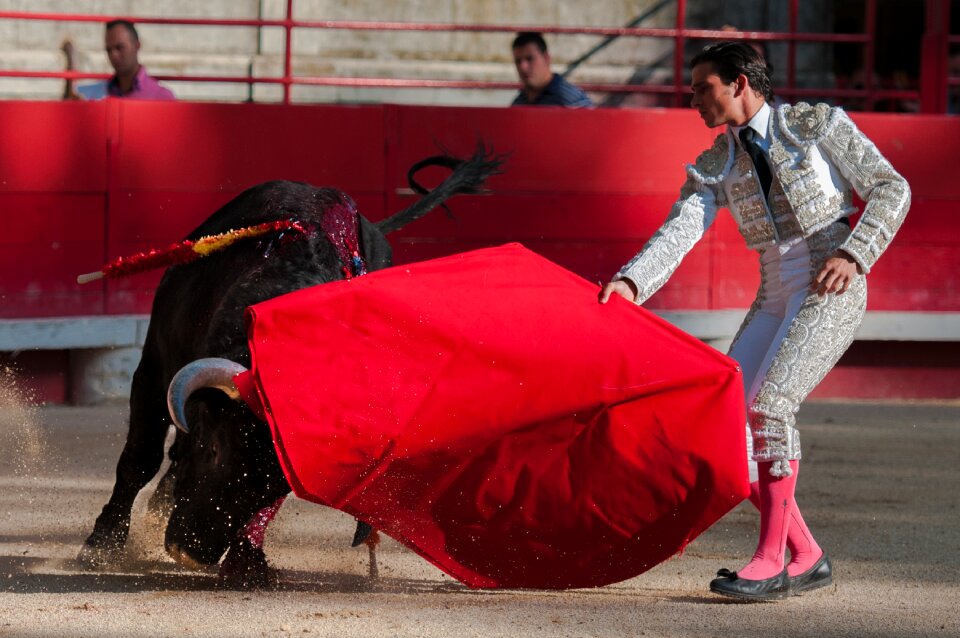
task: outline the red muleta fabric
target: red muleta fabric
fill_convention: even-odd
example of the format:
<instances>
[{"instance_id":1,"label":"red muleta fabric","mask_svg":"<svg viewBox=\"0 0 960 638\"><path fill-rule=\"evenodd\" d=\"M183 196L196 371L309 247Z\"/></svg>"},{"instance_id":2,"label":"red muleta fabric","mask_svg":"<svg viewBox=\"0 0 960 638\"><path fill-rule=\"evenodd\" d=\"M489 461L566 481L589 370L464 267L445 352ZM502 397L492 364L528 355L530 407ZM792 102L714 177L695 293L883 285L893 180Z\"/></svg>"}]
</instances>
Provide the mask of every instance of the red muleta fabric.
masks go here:
<instances>
[{"instance_id":1,"label":"red muleta fabric","mask_svg":"<svg viewBox=\"0 0 960 638\"><path fill-rule=\"evenodd\" d=\"M554 589L600 586L634 577L676 553L749 494L744 432L745 414L741 376L737 363L645 310L616 297L607 305L597 304L597 286L518 245L513 244L385 270L292 293L247 309L254 382L248 387L263 404L286 477L299 497L342 510L380 529L468 586Z\"/></svg>"}]
</instances>

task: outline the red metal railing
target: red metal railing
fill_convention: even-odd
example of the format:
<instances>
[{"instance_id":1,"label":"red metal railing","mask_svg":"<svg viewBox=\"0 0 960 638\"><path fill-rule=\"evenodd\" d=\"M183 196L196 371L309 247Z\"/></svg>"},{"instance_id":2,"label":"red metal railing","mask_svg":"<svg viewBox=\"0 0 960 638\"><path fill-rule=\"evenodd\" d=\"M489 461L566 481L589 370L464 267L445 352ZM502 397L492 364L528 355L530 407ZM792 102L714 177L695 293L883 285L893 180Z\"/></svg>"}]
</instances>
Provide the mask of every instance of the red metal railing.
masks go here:
<instances>
[{"instance_id":1,"label":"red metal railing","mask_svg":"<svg viewBox=\"0 0 960 638\"><path fill-rule=\"evenodd\" d=\"M788 43L786 86L778 86L777 92L792 97L860 98L868 111L880 99L917 100L923 112L941 112L945 111L949 87L960 86L960 77L948 76L947 62L949 47L960 43L960 36L948 35L950 0L926 0L927 31L923 38L920 90L899 90L876 87L874 79L877 0L865 0L865 33L812 33L798 31L799 0L789 0L789 30L785 32L735 31L685 28L687 0L676 0L676 28L614 27L573 27L542 25L457 24L342 20L294 20L293 15L294 0L287 0L284 19L236 19L172 18L8 11L0 11L0 19L83 22L104 22L120 18L143 24L242 27L276 27L284 29L283 76L236 76L158 75L161 80L283 85L283 103L290 103L292 85L332 86L378 88L517 89L516 82L353 77L294 76L292 68L292 33L295 28L371 31L473 32L508 33L531 31L554 34L663 38L674 40L673 83L668 85L580 83L581 88L594 92L621 93L647 93L671 95L673 104L679 107L688 91L685 81L685 40L738 40ZM796 83L796 51L798 43L851 43L865 46L863 88L797 88ZM67 79L106 79L109 75L71 71L40 71L0 70L0 77L62 78Z\"/></svg>"}]
</instances>

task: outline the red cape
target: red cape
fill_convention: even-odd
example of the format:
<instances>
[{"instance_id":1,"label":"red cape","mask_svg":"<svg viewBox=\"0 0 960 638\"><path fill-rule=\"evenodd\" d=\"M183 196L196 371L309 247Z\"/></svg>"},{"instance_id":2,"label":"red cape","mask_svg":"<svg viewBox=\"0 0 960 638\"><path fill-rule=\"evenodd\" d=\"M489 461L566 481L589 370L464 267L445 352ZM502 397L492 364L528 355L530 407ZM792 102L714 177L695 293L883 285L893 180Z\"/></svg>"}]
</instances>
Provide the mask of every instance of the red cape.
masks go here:
<instances>
[{"instance_id":1,"label":"red cape","mask_svg":"<svg viewBox=\"0 0 960 638\"><path fill-rule=\"evenodd\" d=\"M646 311L615 297L607 306L596 303L598 287L515 244L390 269L285 295L247 309L255 391L265 407L285 476L299 497L343 510L395 538L449 574L473 587L565 588L599 586L631 578L675 554L749 494L744 437L745 414L741 375L737 363Z\"/></svg>"}]
</instances>

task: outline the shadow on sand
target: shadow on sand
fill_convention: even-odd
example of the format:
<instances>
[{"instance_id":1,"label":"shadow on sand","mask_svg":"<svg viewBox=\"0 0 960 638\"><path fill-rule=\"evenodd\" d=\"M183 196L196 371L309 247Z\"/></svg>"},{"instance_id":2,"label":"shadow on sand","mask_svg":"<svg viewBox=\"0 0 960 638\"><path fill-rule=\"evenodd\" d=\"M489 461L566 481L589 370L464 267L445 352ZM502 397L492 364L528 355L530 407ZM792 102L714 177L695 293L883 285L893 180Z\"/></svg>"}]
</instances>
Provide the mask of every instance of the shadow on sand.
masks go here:
<instances>
[{"instance_id":1,"label":"shadow on sand","mask_svg":"<svg viewBox=\"0 0 960 638\"><path fill-rule=\"evenodd\" d=\"M174 592L207 591L260 593L299 592L325 594L360 593L433 594L461 594L473 597L493 597L525 591L541 595L564 595L563 590L531 590L473 589L456 581L440 582L435 580L386 577L373 578L363 575L333 572L275 569L271 586L254 589L224 585L218 578L216 565L205 571L188 571L166 560L128 559L119 564L99 570L87 569L74 559L56 559L23 555L1 555L0 560L0 578L6 576L0 590L16 594L49 593L135 593L151 591L170 591ZM662 592L646 592L654 598L667 598L675 602L701 604L727 603L732 601L710 596L671 596ZM625 597L635 599L639 592L614 587L576 590L580 596L598 595L607 598Z\"/></svg>"},{"instance_id":2,"label":"shadow on sand","mask_svg":"<svg viewBox=\"0 0 960 638\"><path fill-rule=\"evenodd\" d=\"M122 564L96 571L85 569L74 559L62 560L39 557L7 555L0 557L0 573L6 582L0 588L11 593L78 593L87 592L132 593L147 591L248 591L338 593L455 593L476 591L455 582L439 583L435 581L384 577L373 579L368 576L329 572L313 572L283 569L274 571L274 585L258 590L248 590L221 585L215 566L204 572L187 571L169 562L157 560L126 561Z\"/></svg>"}]
</instances>

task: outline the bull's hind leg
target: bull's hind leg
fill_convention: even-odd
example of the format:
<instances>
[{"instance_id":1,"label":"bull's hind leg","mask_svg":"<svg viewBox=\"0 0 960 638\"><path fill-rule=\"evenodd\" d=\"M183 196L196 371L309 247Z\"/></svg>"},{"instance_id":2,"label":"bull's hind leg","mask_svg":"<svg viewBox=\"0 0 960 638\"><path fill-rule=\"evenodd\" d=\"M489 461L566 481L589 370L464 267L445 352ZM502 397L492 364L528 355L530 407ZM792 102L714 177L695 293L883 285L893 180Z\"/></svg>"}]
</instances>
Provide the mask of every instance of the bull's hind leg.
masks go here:
<instances>
[{"instance_id":1,"label":"bull's hind leg","mask_svg":"<svg viewBox=\"0 0 960 638\"><path fill-rule=\"evenodd\" d=\"M163 384L159 382L159 366L148 363L145 356L135 374L131 391L129 432L116 469L116 479L112 494L95 523L94 529L85 542L78 556L78 561L89 567L101 567L118 559L126 542L129 531L131 511L135 498L142 488L155 476L162 462L164 440L169 426Z\"/></svg>"}]
</instances>

